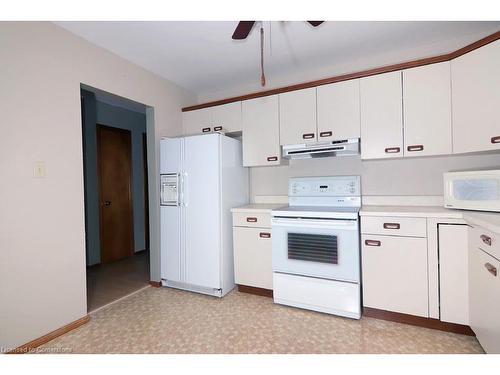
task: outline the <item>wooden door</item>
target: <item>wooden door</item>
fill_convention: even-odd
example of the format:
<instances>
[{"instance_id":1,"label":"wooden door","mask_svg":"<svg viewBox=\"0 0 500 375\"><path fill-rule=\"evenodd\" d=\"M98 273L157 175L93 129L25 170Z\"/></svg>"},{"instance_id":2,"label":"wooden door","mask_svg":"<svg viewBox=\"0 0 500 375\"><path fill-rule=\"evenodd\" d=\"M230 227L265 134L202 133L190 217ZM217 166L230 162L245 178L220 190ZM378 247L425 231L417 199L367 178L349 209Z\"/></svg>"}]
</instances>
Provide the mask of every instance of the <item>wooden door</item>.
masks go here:
<instances>
[{"instance_id":1,"label":"wooden door","mask_svg":"<svg viewBox=\"0 0 500 375\"><path fill-rule=\"evenodd\" d=\"M131 256L133 252L133 214L131 185L132 187L131 135L131 131L97 125L97 145L100 209L100 241L101 263L107 263Z\"/></svg>"},{"instance_id":2,"label":"wooden door","mask_svg":"<svg viewBox=\"0 0 500 375\"><path fill-rule=\"evenodd\" d=\"M281 162L281 155L279 141L279 115L278 96L274 95L243 101L242 105L243 133L242 139L243 157L243 166L256 166L279 165Z\"/></svg>"},{"instance_id":3,"label":"wooden door","mask_svg":"<svg viewBox=\"0 0 500 375\"><path fill-rule=\"evenodd\" d=\"M400 71L398 71L367 77L360 80L361 129L361 155L362 159L375 159L382 158L403 157L403 125L402 102L402 76Z\"/></svg>"},{"instance_id":4,"label":"wooden door","mask_svg":"<svg viewBox=\"0 0 500 375\"><path fill-rule=\"evenodd\" d=\"M316 87L306 89L293 91L279 95L279 111L280 145L304 144L317 142L316 99Z\"/></svg>"}]
</instances>

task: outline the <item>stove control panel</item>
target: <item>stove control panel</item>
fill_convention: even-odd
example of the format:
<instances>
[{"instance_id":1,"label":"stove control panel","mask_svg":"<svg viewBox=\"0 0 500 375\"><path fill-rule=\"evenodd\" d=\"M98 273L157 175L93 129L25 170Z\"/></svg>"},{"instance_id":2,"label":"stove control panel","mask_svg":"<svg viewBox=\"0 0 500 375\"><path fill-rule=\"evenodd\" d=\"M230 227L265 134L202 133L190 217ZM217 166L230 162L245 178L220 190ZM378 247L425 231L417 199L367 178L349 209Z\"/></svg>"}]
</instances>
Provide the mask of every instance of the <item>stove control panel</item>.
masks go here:
<instances>
[{"instance_id":1,"label":"stove control panel","mask_svg":"<svg viewBox=\"0 0 500 375\"><path fill-rule=\"evenodd\" d=\"M306 177L290 178L289 183L289 197L356 197L361 195L360 184L360 176L331 176L329 177Z\"/></svg>"}]
</instances>

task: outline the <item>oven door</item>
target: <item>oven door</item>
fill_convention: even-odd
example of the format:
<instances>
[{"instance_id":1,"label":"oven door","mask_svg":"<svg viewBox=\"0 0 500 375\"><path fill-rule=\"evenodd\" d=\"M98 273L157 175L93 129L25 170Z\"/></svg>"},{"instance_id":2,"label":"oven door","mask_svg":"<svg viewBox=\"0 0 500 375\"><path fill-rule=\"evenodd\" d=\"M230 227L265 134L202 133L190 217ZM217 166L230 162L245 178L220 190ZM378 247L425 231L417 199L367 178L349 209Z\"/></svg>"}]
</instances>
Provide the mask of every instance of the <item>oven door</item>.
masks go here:
<instances>
[{"instance_id":1,"label":"oven door","mask_svg":"<svg viewBox=\"0 0 500 375\"><path fill-rule=\"evenodd\" d=\"M272 237L273 271L278 272L353 282L359 282L360 276L359 220L319 219L293 218L273 217L272 222Z\"/></svg>"}]
</instances>

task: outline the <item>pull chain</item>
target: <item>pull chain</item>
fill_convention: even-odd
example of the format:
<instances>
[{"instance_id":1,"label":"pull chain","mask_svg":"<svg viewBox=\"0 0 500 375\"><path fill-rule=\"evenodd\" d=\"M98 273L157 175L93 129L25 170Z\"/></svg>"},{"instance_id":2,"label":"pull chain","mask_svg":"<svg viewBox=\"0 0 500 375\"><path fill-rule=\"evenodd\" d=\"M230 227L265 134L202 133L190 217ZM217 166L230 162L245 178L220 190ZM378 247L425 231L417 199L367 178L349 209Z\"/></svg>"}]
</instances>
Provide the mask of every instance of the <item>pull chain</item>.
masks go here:
<instances>
[{"instance_id":1,"label":"pull chain","mask_svg":"<svg viewBox=\"0 0 500 375\"><path fill-rule=\"evenodd\" d=\"M264 71L264 30L262 26L260 29L261 50L261 85L264 86L265 86L266 82Z\"/></svg>"}]
</instances>

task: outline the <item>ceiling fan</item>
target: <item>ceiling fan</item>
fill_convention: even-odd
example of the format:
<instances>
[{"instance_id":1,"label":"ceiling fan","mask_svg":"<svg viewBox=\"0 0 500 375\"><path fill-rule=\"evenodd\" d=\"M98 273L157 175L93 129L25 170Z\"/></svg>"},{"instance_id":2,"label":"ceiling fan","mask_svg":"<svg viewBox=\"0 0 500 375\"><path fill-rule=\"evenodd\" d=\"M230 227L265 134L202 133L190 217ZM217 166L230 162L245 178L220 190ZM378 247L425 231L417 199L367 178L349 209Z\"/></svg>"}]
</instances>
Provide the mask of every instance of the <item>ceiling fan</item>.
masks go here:
<instances>
[{"instance_id":1,"label":"ceiling fan","mask_svg":"<svg viewBox=\"0 0 500 375\"><path fill-rule=\"evenodd\" d=\"M240 21L237 26L232 36L232 40L243 40L247 38L254 25L256 21ZM262 26L260 28L260 42L261 46L260 50L261 54L261 85L265 86L266 81L264 71L264 30ZM307 21L311 26L316 27L322 24L325 21Z\"/></svg>"}]
</instances>

